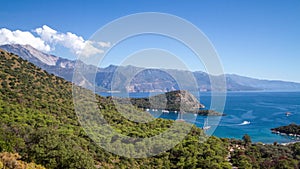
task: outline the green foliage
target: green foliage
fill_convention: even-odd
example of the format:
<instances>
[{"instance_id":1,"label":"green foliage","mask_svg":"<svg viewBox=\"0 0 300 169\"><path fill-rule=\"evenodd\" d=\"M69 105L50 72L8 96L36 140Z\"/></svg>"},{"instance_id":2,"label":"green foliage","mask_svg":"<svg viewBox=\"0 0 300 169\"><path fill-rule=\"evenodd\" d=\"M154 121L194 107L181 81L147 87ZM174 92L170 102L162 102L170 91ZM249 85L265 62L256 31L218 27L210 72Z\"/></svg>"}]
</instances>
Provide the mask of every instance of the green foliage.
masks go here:
<instances>
[{"instance_id":1,"label":"green foliage","mask_svg":"<svg viewBox=\"0 0 300 169\"><path fill-rule=\"evenodd\" d=\"M295 168L299 168L299 153L300 143L297 143L286 146L277 144L276 145L272 144L263 145L258 143L245 146L244 147L245 143L234 141L236 140L231 140L231 146L234 150L231 154L231 161L234 166L238 166L240 168L262 168L279 169L287 168L285 169L291 168L291 169Z\"/></svg>"},{"instance_id":2,"label":"green foliage","mask_svg":"<svg viewBox=\"0 0 300 169\"><path fill-rule=\"evenodd\" d=\"M250 136L247 134L245 134L242 139L243 139L243 140L245 144L246 145L252 144L250 143L252 142Z\"/></svg>"},{"instance_id":3,"label":"green foliage","mask_svg":"<svg viewBox=\"0 0 300 169\"><path fill-rule=\"evenodd\" d=\"M15 154L11 153L3 152L5 153L0 153L0 169L46 169L43 166L35 164L36 163L28 163L20 160L20 155L16 153Z\"/></svg>"}]
</instances>

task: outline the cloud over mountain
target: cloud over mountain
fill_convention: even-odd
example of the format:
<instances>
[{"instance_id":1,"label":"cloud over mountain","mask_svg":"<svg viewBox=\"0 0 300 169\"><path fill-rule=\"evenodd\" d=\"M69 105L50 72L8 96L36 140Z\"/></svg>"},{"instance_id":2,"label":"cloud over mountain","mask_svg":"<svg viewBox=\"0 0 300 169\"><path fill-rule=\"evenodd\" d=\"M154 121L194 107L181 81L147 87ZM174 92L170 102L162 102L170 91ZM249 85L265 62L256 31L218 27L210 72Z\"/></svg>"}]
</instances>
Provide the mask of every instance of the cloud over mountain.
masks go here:
<instances>
[{"instance_id":1,"label":"cloud over mountain","mask_svg":"<svg viewBox=\"0 0 300 169\"><path fill-rule=\"evenodd\" d=\"M37 28L31 32L18 30L12 31L8 29L4 28L0 28L0 45L9 44L13 44L30 45L39 50L45 52L49 52L55 50L55 47L58 45L62 46L68 49L73 53L77 55L88 56L103 53L103 48L111 47L109 42L94 42L86 40L82 37L70 32L63 33L53 29L46 25L41 26L43 27Z\"/></svg>"},{"instance_id":2,"label":"cloud over mountain","mask_svg":"<svg viewBox=\"0 0 300 169\"><path fill-rule=\"evenodd\" d=\"M1 28L0 31L0 45L9 44L14 44L29 45L33 46L35 48L44 52L49 52L51 49L50 45L48 44L43 40L39 37L35 37L31 32L18 30L12 31L8 29L4 28Z\"/></svg>"}]
</instances>

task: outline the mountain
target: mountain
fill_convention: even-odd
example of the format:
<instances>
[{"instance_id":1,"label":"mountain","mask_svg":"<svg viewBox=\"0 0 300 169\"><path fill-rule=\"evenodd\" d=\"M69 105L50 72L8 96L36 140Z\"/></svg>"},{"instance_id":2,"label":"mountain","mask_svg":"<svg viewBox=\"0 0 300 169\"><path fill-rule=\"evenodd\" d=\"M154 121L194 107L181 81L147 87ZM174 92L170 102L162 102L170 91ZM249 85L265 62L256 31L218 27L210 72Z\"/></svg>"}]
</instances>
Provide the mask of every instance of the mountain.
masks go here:
<instances>
[{"instance_id":1,"label":"mountain","mask_svg":"<svg viewBox=\"0 0 300 169\"><path fill-rule=\"evenodd\" d=\"M196 81L199 91L210 91L211 89L210 77L207 73L199 71L191 72L181 70L177 70L155 69L149 68L145 69L132 66L116 66L112 65L108 67L100 69L96 74L96 85L104 88L109 90L113 89L114 90L134 92L165 92L177 90L188 90L190 91L196 89L191 84L189 76L193 75ZM274 80L264 80L229 74L225 74L227 91L300 91L300 83L282 81ZM133 77L129 83L126 77L130 77L135 73L137 74ZM179 89L178 83L176 81L177 80L182 83ZM128 84L124 89L124 83ZM172 75L176 76L176 80L175 80Z\"/></svg>"},{"instance_id":2,"label":"mountain","mask_svg":"<svg viewBox=\"0 0 300 169\"><path fill-rule=\"evenodd\" d=\"M52 55L44 53L36 49L29 45L25 45L13 44L11 45L4 45L0 46L0 48L12 53L16 54L25 60L27 60L32 63L41 68L48 71L49 72L64 78L69 81L73 80L72 79L73 72L75 65L76 62L65 59Z\"/></svg>"},{"instance_id":3,"label":"mountain","mask_svg":"<svg viewBox=\"0 0 300 169\"><path fill-rule=\"evenodd\" d=\"M230 79L233 81L238 82L238 84L250 87L251 88L268 91L273 90L295 90L300 90L300 83L282 81L276 80L267 80L251 78L237 75L231 74L227 74L229 75L226 75L228 79Z\"/></svg>"},{"instance_id":4,"label":"mountain","mask_svg":"<svg viewBox=\"0 0 300 169\"><path fill-rule=\"evenodd\" d=\"M191 83L190 77L192 74L197 83L198 88L196 90L205 91L211 91L210 79L207 73L199 71L192 72L180 70L153 69L151 68L147 69L131 66L119 66L111 65L105 68L99 68L95 66L86 64L80 61L74 61L51 55L41 52L34 48L28 45L20 45L16 44L14 45L2 45L1 48L9 52L17 54L22 58L31 62L46 71L69 81L72 81L76 84L89 89L95 89L96 92L111 91L145 92L165 92L177 90L194 90L196 85ZM263 80L236 75L226 74L227 91L269 91L280 90L291 91L300 90L300 83L269 80ZM75 67L85 74L74 79L73 78L73 73ZM180 81L182 83L180 87L176 81ZM173 77L176 76L176 80Z\"/></svg>"}]
</instances>

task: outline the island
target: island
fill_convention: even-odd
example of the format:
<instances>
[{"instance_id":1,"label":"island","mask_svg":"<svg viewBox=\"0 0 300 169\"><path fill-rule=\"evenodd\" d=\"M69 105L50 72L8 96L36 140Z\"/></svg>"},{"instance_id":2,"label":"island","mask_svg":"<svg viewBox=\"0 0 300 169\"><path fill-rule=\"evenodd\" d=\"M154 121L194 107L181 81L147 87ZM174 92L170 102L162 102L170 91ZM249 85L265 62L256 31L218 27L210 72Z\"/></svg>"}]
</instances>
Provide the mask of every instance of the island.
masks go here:
<instances>
[{"instance_id":1,"label":"island","mask_svg":"<svg viewBox=\"0 0 300 169\"><path fill-rule=\"evenodd\" d=\"M291 136L294 137L300 137L300 125L298 125L293 123L291 124L286 126L282 126L275 128L273 128L271 129L272 133L276 134L285 135Z\"/></svg>"},{"instance_id":2,"label":"island","mask_svg":"<svg viewBox=\"0 0 300 169\"><path fill-rule=\"evenodd\" d=\"M164 93L165 94L160 94L146 98L132 98L130 99L131 103L139 108L142 108L146 110L160 110L167 113L168 112L192 113L205 116L222 116L225 114L212 110L204 109L205 107L204 105L200 103L196 97L188 91L184 90L175 90L177 91L172 91Z\"/></svg>"}]
</instances>

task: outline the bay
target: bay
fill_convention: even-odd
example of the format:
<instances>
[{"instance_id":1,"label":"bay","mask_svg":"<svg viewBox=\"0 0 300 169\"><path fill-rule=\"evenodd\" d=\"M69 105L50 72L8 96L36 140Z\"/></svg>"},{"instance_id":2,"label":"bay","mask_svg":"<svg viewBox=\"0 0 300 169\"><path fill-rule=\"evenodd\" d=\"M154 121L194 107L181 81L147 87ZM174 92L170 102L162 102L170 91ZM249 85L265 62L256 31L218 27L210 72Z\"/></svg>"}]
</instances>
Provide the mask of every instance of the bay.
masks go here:
<instances>
[{"instance_id":1,"label":"bay","mask_svg":"<svg viewBox=\"0 0 300 169\"><path fill-rule=\"evenodd\" d=\"M206 132L215 136L225 138L232 138L241 139L245 133L246 134L250 135L253 142L271 143L275 142L284 143L293 141L297 138L272 134L270 130L272 128L293 123L300 124L300 92L228 92L226 98L226 103L224 109L226 116L218 117L208 117L208 124L212 128L206 131ZM206 117L202 116L195 116L191 114L182 117L183 119L194 124L198 127L202 128ZM179 116L176 112L164 113L150 110L149 112L155 117L176 120ZM149 97L149 95L154 95L159 93L131 93L127 94L121 93L114 93L113 96L126 97ZM200 101L210 110L211 95L208 91L204 93L200 93ZM110 96L112 93L99 93L103 96ZM291 112L291 115L286 116L285 112ZM246 121L250 122L249 125Z\"/></svg>"}]
</instances>

